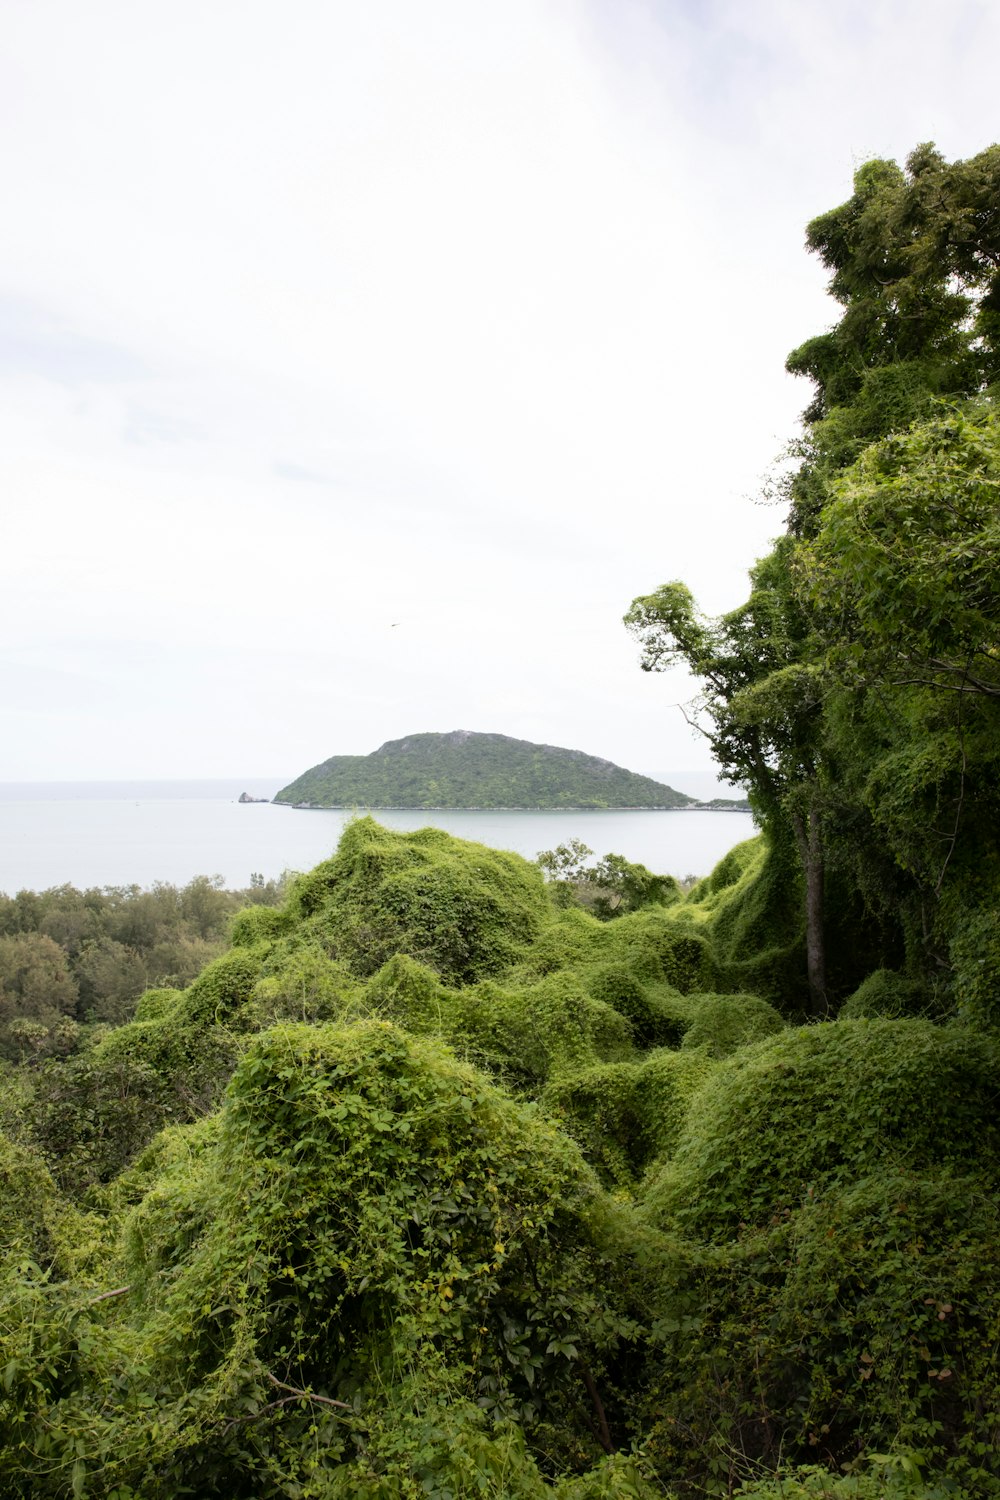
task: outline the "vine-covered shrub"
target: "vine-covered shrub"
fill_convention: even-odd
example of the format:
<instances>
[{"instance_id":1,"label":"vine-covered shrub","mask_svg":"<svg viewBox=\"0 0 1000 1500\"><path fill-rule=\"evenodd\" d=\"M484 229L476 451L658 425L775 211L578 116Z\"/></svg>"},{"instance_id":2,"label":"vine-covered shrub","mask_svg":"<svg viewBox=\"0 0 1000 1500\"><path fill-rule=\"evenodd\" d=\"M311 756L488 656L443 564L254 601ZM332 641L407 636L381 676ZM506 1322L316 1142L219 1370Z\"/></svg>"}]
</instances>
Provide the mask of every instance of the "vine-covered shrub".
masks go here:
<instances>
[{"instance_id":1,"label":"vine-covered shrub","mask_svg":"<svg viewBox=\"0 0 1000 1500\"><path fill-rule=\"evenodd\" d=\"M399 1022L414 1032L436 1034L447 1040L458 1053L505 1080L509 1086L536 1092L547 1080L592 1067L600 1061L626 1058L634 1053L630 1023L609 1006L591 997L573 974L551 975L536 982L509 989L489 980L456 992L442 985L432 971L401 954L385 965L366 987L364 998L373 1011Z\"/></svg>"},{"instance_id":2,"label":"vine-covered shrub","mask_svg":"<svg viewBox=\"0 0 1000 1500\"><path fill-rule=\"evenodd\" d=\"M152 1019L131 1022L111 1032L95 1046L58 1066L48 1064L33 1075L27 1127L62 1188L74 1194L115 1177L166 1123L195 1119L217 1103L235 1064L240 1038L229 1026L212 1018L213 1000L223 1015L232 993L227 979L208 979L189 1010L186 995Z\"/></svg>"},{"instance_id":3,"label":"vine-covered shrub","mask_svg":"<svg viewBox=\"0 0 1000 1500\"><path fill-rule=\"evenodd\" d=\"M650 1188L649 1206L656 1217L671 1216L701 1234L726 1238L744 1224L763 1224L840 1180L854 1180L895 1160L917 1169L993 1158L1000 1140L1000 1117L996 1111L998 1052L991 1040L960 1028L914 1020L844 1021L794 1029L743 1049L724 1062L691 1109L670 1172Z\"/></svg>"},{"instance_id":4,"label":"vine-covered shrub","mask_svg":"<svg viewBox=\"0 0 1000 1500\"><path fill-rule=\"evenodd\" d=\"M176 1010L183 993L180 989L169 987L148 989L138 998L134 1015L136 1021L156 1020Z\"/></svg>"},{"instance_id":5,"label":"vine-covered shrub","mask_svg":"<svg viewBox=\"0 0 1000 1500\"><path fill-rule=\"evenodd\" d=\"M801 880L793 853L762 838L740 846L726 858L733 863L730 872L716 884L714 875L708 878L712 885L707 895L703 894L704 882L694 892L695 901L708 913L708 929L718 965L718 985L725 989L758 994L789 1016L805 1011L807 991Z\"/></svg>"},{"instance_id":6,"label":"vine-covered shrub","mask_svg":"<svg viewBox=\"0 0 1000 1500\"><path fill-rule=\"evenodd\" d=\"M703 1046L714 1057L725 1057L747 1044L775 1034L783 1030L786 1024L775 1008L755 995L743 994L701 994L687 997L686 1005L689 1021L684 1033L682 1046L687 1049Z\"/></svg>"},{"instance_id":7,"label":"vine-covered shrub","mask_svg":"<svg viewBox=\"0 0 1000 1500\"><path fill-rule=\"evenodd\" d=\"M263 1027L281 1020L323 1021L345 1018L361 1005L361 986L342 962L331 959L321 943L311 936L303 938L293 937L273 945L262 958L247 1014L248 1021L255 1027Z\"/></svg>"},{"instance_id":8,"label":"vine-covered shrub","mask_svg":"<svg viewBox=\"0 0 1000 1500\"><path fill-rule=\"evenodd\" d=\"M672 911L664 913L654 908L624 916L603 929L606 935L600 945L600 955L612 963L625 963L640 981L665 983L682 993L714 989L716 974L713 950L705 935L678 919Z\"/></svg>"},{"instance_id":9,"label":"vine-covered shrub","mask_svg":"<svg viewBox=\"0 0 1000 1500\"><path fill-rule=\"evenodd\" d=\"M974 908L956 929L951 945L954 993L960 1016L970 1024L995 1030L1000 1028L1000 912L995 903Z\"/></svg>"},{"instance_id":10,"label":"vine-covered shrub","mask_svg":"<svg viewBox=\"0 0 1000 1500\"><path fill-rule=\"evenodd\" d=\"M857 1485L856 1494L996 1496L1000 1491L997 1467L996 1349L1000 1335L1000 1222L995 1179L956 1175L941 1167L922 1173L893 1168L808 1197L772 1224L693 1259L687 1276L669 1286L660 1323L662 1373L656 1384L659 1413L651 1440L663 1463L683 1464L692 1447L715 1458L705 1466L730 1473L736 1455L766 1468L819 1458L833 1471L867 1467L861 1455L884 1457L887 1449L918 1456L917 1464ZM922 1466L951 1474L950 1486L939 1489L919 1478ZM790 1494L851 1494L851 1487L824 1489L790 1487ZM785 1493L762 1485L760 1496Z\"/></svg>"},{"instance_id":11,"label":"vine-covered shrub","mask_svg":"<svg viewBox=\"0 0 1000 1500\"><path fill-rule=\"evenodd\" d=\"M617 1421L616 1352L634 1336L624 1231L571 1142L532 1108L515 1104L437 1043L372 1020L348 1026L277 1025L250 1046L233 1078L217 1125L169 1132L130 1171L134 1187L153 1179L126 1221L120 1274L129 1276L116 1335L98 1339L90 1300L65 1347L61 1376L32 1397L18 1386L4 1406L6 1446L0 1476L21 1475L41 1494L59 1494L85 1452L95 1493L178 1494L286 1493L290 1483L303 1494L502 1494L500 1475L545 1490L525 1443L537 1429L550 1460L557 1440L573 1468L600 1458L594 1425ZM71 1353L82 1337L93 1338L96 1355L88 1364ZM495 1487L475 1489L477 1453ZM135 1400L136 1366L152 1402ZM320 1489L309 1485L317 1467L327 1475Z\"/></svg>"},{"instance_id":12,"label":"vine-covered shrub","mask_svg":"<svg viewBox=\"0 0 1000 1500\"><path fill-rule=\"evenodd\" d=\"M711 899L759 873L767 854L767 845L763 836L758 835L735 846L718 862L710 873L696 884L689 893L688 900L693 904L710 907L716 903Z\"/></svg>"},{"instance_id":13,"label":"vine-covered shrub","mask_svg":"<svg viewBox=\"0 0 1000 1500\"><path fill-rule=\"evenodd\" d=\"M366 817L347 825L335 857L298 881L291 892L290 909L294 915L314 918L336 955L344 958L358 975L371 975L396 953L405 953L435 969L447 983L462 984L490 975L511 964L538 933L550 909L540 871L518 856L450 838L440 830L429 828L406 834L390 832Z\"/></svg>"},{"instance_id":14,"label":"vine-covered shrub","mask_svg":"<svg viewBox=\"0 0 1000 1500\"><path fill-rule=\"evenodd\" d=\"M900 1018L920 1015L927 1012L931 1004L931 997L925 983L893 970L877 969L870 974L842 1006L840 1014L843 1019L881 1018Z\"/></svg>"},{"instance_id":15,"label":"vine-covered shrub","mask_svg":"<svg viewBox=\"0 0 1000 1500\"><path fill-rule=\"evenodd\" d=\"M714 1070L708 1049L681 1052L657 1048L639 1062L603 1063L572 1075L560 1077L546 1089L542 1099L583 1151L608 1186L633 1190L651 1162L669 1157L678 1143L692 1098Z\"/></svg>"},{"instance_id":16,"label":"vine-covered shrub","mask_svg":"<svg viewBox=\"0 0 1000 1500\"><path fill-rule=\"evenodd\" d=\"M50 1222L54 1204L58 1202L58 1195L50 1173L38 1154L0 1134L0 1256L10 1258L22 1253L34 1260L43 1262L51 1256Z\"/></svg>"},{"instance_id":17,"label":"vine-covered shrub","mask_svg":"<svg viewBox=\"0 0 1000 1500\"><path fill-rule=\"evenodd\" d=\"M629 1022L636 1045L643 1048L679 1045L683 1037L685 1008L681 1002L680 992L665 984L643 983L627 964L611 962L593 965L584 971L588 994L609 1005Z\"/></svg>"}]
</instances>

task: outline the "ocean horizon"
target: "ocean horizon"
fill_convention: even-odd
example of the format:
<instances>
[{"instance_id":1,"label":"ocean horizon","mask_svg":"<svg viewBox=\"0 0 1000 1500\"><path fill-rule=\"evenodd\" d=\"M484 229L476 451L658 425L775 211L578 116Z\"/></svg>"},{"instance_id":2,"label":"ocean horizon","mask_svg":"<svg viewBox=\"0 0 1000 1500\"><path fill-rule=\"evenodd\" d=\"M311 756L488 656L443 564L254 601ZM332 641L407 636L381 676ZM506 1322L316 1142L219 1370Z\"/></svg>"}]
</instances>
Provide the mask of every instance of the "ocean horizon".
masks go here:
<instances>
[{"instance_id":1,"label":"ocean horizon","mask_svg":"<svg viewBox=\"0 0 1000 1500\"><path fill-rule=\"evenodd\" d=\"M659 873L705 875L732 846L756 831L750 813L630 810L297 809L268 801L240 804L240 794L271 799L291 778L235 777L0 783L0 891L10 895L21 889L41 890L68 883L79 888L184 883L199 875L218 876L231 888L247 887L253 874L275 879L285 872L308 870L333 853L346 822L366 810L389 827L406 830L432 825L463 838L510 850L532 859L541 851L578 837L600 856L614 851Z\"/></svg>"}]
</instances>

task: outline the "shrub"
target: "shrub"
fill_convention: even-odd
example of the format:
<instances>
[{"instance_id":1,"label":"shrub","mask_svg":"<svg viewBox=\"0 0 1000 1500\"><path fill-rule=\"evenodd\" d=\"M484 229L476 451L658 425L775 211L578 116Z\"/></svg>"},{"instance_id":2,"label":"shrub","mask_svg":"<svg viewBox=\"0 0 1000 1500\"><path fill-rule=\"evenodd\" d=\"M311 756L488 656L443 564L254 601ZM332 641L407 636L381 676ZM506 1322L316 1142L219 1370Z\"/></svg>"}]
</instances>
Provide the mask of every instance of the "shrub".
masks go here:
<instances>
[{"instance_id":1,"label":"shrub","mask_svg":"<svg viewBox=\"0 0 1000 1500\"><path fill-rule=\"evenodd\" d=\"M852 1180L893 1158L914 1167L967 1162L995 1152L1000 1128L996 1112L997 1049L986 1039L956 1027L940 1027L924 1021L841 1021L797 1028L742 1050L724 1062L693 1106L675 1157L676 1173L650 1192L656 1215L673 1215L700 1233L727 1237L743 1222L760 1224L838 1179Z\"/></svg>"},{"instance_id":2,"label":"shrub","mask_svg":"<svg viewBox=\"0 0 1000 1500\"><path fill-rule=\"evenodd\" d=\"M435 1041L414 1038L385 1023L369 1021L351 1027L279 1025L251 1043L234 1076L218 1121L162 1133L111 1193L120 1206L141 1191L124 1236L129 1296L110 1313L78 1308L70 1341L60 1314L59 1376L45 1385L43 1405L20 1385L4 1409L6 1446L0 1473L41 1494L63 1494L81 1461L101 1489L161 1500L178 1493L490 1494L546 1492L524 1436L560 1433L577 1469L598 1459L593 1392L603 1386L615 1421L609 1366L621 1341L633 1338L623 1232L572 1144L533 1109L514 1104ZM619 1479L595 1478L596 1493L629 1495L622 1464ZM96 1333L97 1320L128 1317L111 1340ZM91 1340L91 1359L77 1359L80 1338Z\"/></svg>"},{"instance_id":3,"label":"shrub","mask_svg":"<svg viewBox=\"0 0 1000 1500\"><path fill-rule=\"evenodd\" d=\"M879 969L870 974L842 1006L840 1014L843 1019L884 1018L900 1018L919 1015L927 1011L931 1003L927 985L923 982L888 969Z\"/></svg>"},{"instance_id":4,"label":"shrub","mask_svg":"<svg viewBox=\"0 0 1000 1500\"><path fill-rule=\"evenodd\" d=\"M700 994L686 997L686 1007L689 1023L684 1033L682 1046L686 1049L702 1047L717 1059L728 1056L747 1044L775 1034L785 1029L786 1024L775 1008L755 995Z\"/></svg>"},{"instance_id":5,"label":"shrub","mask_svg":"<svg viewBox=\"0 0 1000 1500\"><path fill-rule=\"evenodd\" d=\"M465 984L498 972L522 956L526 945L537 935L550 909L539 869L516 855L453 839L436 828L405 834L390 832L366 817L347 825L335 856L293 886L290 903L293 913L313 919L333 949L362 977L376 972L394 953L405 953L432 968L449 984Z\"/></svg>"},{"instance_id":6,"label":"shrub","mask_svg":"<svg viewBox=\"0 0 1000 1500\"><path fill-rule=\"evenodd\" d=\"M851 1471L857 1495L1000 1495L995 1356L1000 1330L1000 1216L994 1183L937 1169L922 1173L892 1169L813 1195L775 1224L692 1261L686 1276L664 1287L666 1316L657 1325L663 1345L660 1379L655 1386L660 1411L652 1441L663 1463L678 1462L687 1444L701 1452L708 1471L729 1476L818 1458L833 1471ZM748 1488L754 1496L806 1495L850 1495L851 1482L818 1472ZM865 1473L888 1449L917 1460L871 1474ZM940 1489L920 1475L923 1466L949 1476Z\"/></svg>"},{"instance_id":7,"label":"shrub","mask_svg":"<svg viewBox=\"0 0 1000 1500\"><path fill-rule=\"evenodd\" d=\"M679 1045L683 1035L684 1026L679 1017L684 1007L676 1006L681 993L663 985L643 984L625 963L604 963L588 967L583 973L588 992L592 997L609 1005L628 1021L636 1045L642 1048Z\"/></svg>"},{"instance_id":8,"label":"shrub","mask_svg":"<svg viewBox=\"0 0 1000 1500\"><path fill-rule=\"evenodd\" d=\"M1000 1027L1000 911L994 903L973 910L958 927L951 943L954 993L960 1017L971 1025L993 1029Z\"/></svg>"}]
</instances>

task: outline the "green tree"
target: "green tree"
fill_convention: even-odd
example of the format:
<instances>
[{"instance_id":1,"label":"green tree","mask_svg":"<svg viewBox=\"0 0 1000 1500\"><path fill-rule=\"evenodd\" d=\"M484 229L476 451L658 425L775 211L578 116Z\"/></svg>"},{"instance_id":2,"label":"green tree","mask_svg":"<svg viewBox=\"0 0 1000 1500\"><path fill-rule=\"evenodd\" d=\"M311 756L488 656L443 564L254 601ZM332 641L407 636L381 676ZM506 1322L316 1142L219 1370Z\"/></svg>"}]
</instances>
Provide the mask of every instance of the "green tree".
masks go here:
<instances>
[{"instance_id":1,"label":"green tree","mask_svg":"<svg viewBox=\"0 0 1000 1500\"><path fill-rule=\"evenodd\" d=\"M683 583L635 600L625 622L641 643L646 671L682 663L703 682L700 724L727 779L745 783L772 842L791 832L804 878L809 989L814 1015L826 1009L824 892L831 857L856 871L858 887L890 904L882 811L874 807L869 774L891 745L909 758L903 784L915 792L896 820L912 844L919 818L936 845L948 838L940 802L955 798L943 785L970 748L957 706L950 719L938 703L930 716L892 696L907 683L949 690L955 698L1000 693L993 601L996 442L992 417L939 417L941 403L973 400L1000 377L1000 146L950 165L932 145L923 145L905 163L872 160L857 172L851 199L810 223L806 241L831 272L830 291L844 309L837 326L793 350L786 367L815 383L802 438L791 446L798 463L783 484L791 505L787 532L753 572L747 604L715 621L702 619ZM920 760L916 738L930 729L941 755ZM919 860L895 844L896 863L913 871Z\"/></svg>"},{"instance_id":2,"label":"green tree","mask_svg":"<svg viewBox=\"0 0 1000 1500\"><path fill-rule=\"evenodd\" d=\"M825 863L823 837L822 734L823 674L816 655L810 624L796 597L789 563L790 541L786 538L751 572L751 597L738 609L713 620L699 615L688 587L676 581L633 601L624 624L642 646L641 667L647 671L662 671L681 663L704 684L693 722L706 735L725 779L748 787L752 804L775 843L791 834L804 880L809 1011L818 1017L828 1010L824 931Z\"/></svg>"},{"instance_id":3,"label":"green tree","mask_svg":"<svg viewBox=\"0 0 1000 1500\"><path fill-rule=\"evenodd\" d=\"M990 403L970 412L952 411L871 446L835 486L833 499L824 510L816 539L803 555L807 588L840 657L856 671L897 684L916 684L951 693L1000 697L1000 415Z\"/></svg>"},{"instance_id":4,"label":"green tree","mask_svg":"<svg viewBox=\"0 0 1000 1500\"><path fill-rule=\"evenodd\" d=\"M806 341L788 356L787 368L814 381L814 395L805 413L806 435L792 449L801 461L789 480L792 533L808 536L829 496L829 482L873 442L930 414L940 398L964 399L1000 380L1000 147L994 145L969 160L948 164L933 145L920 145L907 159L905 171L892 161L871 160L856 172L851 199L808 224L807 243L831 272L829 291L845 310L835 328Z\"/></svg>"},{"instance_id":5,"label":"green tree","mask_svg":"<svg viewBox=\"0 0 1000 1500\"><path fill-rule=\"evenodd\" d=\"M32 1051L60 1050L75 1040L75 1024L65 1025L72 1021L77 999L77 987L71 975L62 949L48 936L38 933L25 933L0 939L0 1046L8 1056L21 1056L27 1043Z\"/></svg>"}]
</instances>

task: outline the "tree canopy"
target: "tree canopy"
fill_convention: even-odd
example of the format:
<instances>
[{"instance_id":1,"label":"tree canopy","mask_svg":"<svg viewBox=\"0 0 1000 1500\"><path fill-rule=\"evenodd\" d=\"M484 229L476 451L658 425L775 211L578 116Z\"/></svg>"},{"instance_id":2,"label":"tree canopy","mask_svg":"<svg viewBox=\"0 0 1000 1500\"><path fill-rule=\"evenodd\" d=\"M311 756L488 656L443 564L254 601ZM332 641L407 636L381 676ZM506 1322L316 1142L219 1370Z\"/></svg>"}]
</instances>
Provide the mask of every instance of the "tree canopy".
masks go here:
<instances>
[{"instance_id":1,"label":"tree canopy","mask_svg":"<svg viewBox=\"0 0 1000 1500\"><path fill-rule=\"evenodd\" d=\"M791 352L787 367L814 382L802 436L791 446L798 463L784 482L790 511L786 531L752 572L747 603L716 620L702 620L682 582L634 600L625 622L640 641L647 671L681 661L702 681L701 720L723 772L747 785L778 861L797 850L813 1013L830 1003L826 936L848 926L893 967L902 952L946 986L959 883L988 868L1000 672L998 626L1000 451L993 387L1000 376L1000 147L952 164L925 144L901 167L890 161L869 161L856 174L852 198L809 224L806 242L831 272L830 291L843 310L838 323ZM833 998L858 978L840 958Z\"/></svg>"}]
</instances>

